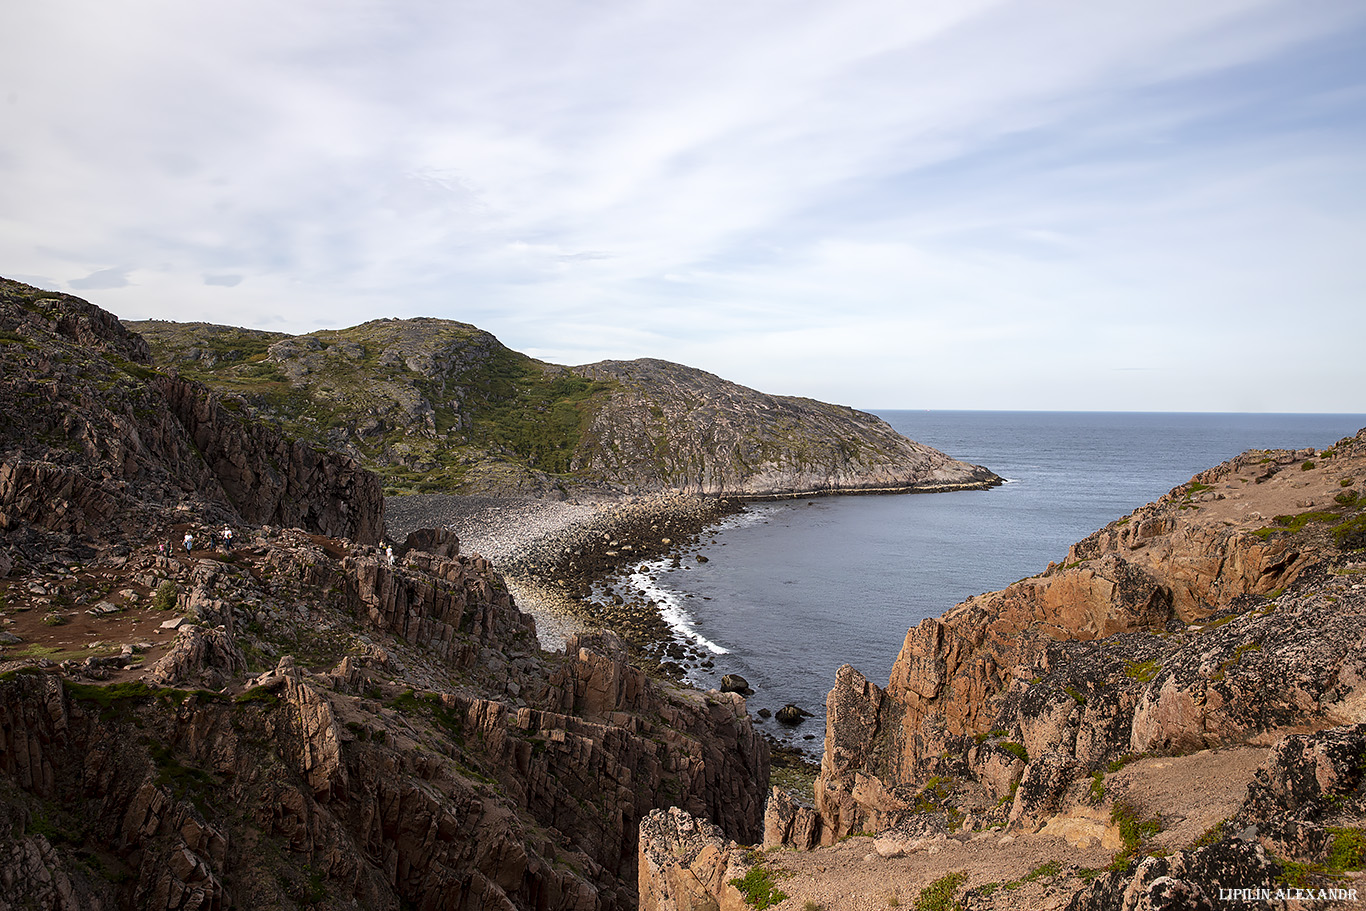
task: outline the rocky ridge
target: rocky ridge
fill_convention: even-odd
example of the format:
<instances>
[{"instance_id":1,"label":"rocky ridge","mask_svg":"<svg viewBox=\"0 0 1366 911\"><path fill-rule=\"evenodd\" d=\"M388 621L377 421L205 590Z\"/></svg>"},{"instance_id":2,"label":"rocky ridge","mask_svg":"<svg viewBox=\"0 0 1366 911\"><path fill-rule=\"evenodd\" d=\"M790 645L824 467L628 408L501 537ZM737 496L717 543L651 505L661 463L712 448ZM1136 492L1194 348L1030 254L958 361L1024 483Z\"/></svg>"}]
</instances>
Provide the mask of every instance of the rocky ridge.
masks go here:
<instances>
[{"instance_id":1,"label":"rocky ridge","mask_svg":"<svg viewBox=\"0 0 1366 911\"><path fill-rule=\"evenodd\" d=\"M269 426L257 423L207 388L153 370L146 342L125 329L112 315L79 299L0 279L0 442L5 458L0 468L0 523L11 559L89 558L91 549L123 548L162 536L173 522L191 518L207 523L301 524L325 533L373 543L383 535L383 494L377 480L350 459L287 438Z\"/></svg>"},{"instance_id":2,"label":"rocky ridge","mask_svg":"<svg viewBox=\"0 0 1366 911\"><path fill-rule=\"evenodd\" d=\"M508 349L491 335L468 324L428 318L374 321L348 329L289 336L220 326L144 321L128 324L149 340L156 363L238 398L295 435L350 455L383 475L391 493L444 493L557 498L679 491L716 496L770 497L856 491L928 491L987 487L1002 483L995 474L906 439L873 415L813 400L760 393L699 370L658 360L610 361L579 367L549 365Z\"/></svg>"},{"instance_id":3,"label":"rocky ridge","mask_svg":"<svg viewBox=\"0 0 1366 911\"><path fill-rule=\"evenodd\" d=\"M654 807L676 805L716 820L736 839L759 838L769 755L736 696L682 689L631 666L621 641L608 634L574 636L557 655L539 650L535 628L486 558L464 554L451 533L417 528L392 558L377 545L384 530L379 482L351 459L318 450L254 421L242 402L149 366L144 343L105 312L77 299L6 282L0 289L0 448L0 834L0 908L621 908L634 906L637 821ZM226 523L237 533L230 546L215 537Z\"/></svg>"},{"instance_id":4,"label":"rocky ridge","mask_svg":"<svg viewBox=\"0 0 1366 911\"><path fill-rule=\"evenodd\" d=\"M1250 452L1214 468L1073 546L1064 562L1000 591L973 598L909 631L885 689L845 666L828 698L826 750L811 806L776 788L769 799L764 845L813 850L810 863L732 849L729 857L782 868L811 895L827 895L814 884L840 877L852 889L823 907L861 907L872 894L860 883L875 875L911 894L956 869L962 876L937 884L964 908L1071 908L1224 907L1219 888L1264 889L1238 907L1288 907L1285 888L1362 888L1366 848L1366 520L1360 490L1366 471L1365 431L1326 450ZM679 871L642 880L642 907L675 908L696 900L723 901L746 872L742 863L716 887L662 900ZM1023 849L1034 864L1022 880L1012 855ZM857 862L843 845L871 833ZM650 826L642 827L642 856L656 852ZM815 864L826 871L812 880L799 880ZM1203 806L1199 794L1224 795Z\"/></svg>"}]
</instances>

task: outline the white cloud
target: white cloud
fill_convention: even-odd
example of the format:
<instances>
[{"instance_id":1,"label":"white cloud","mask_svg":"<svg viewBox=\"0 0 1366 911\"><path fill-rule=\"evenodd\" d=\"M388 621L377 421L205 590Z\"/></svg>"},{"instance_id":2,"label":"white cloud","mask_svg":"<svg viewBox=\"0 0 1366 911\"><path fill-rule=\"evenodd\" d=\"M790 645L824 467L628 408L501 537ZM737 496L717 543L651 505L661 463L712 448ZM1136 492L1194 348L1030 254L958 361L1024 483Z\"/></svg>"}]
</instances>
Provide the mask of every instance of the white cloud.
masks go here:
<instances>
[{"instance_id":1,"label":"white cloud","mask_svg":"<svg viewBox=\"0 0 1366 911\"><path fill-rule=\"evenodd\" d=\"M252 0L221 7L142 0L112 7L82 0L49 0L0 12L0 272L49 277L124 315L246 323L299 331L384 316L437 315L477 323L513 346L562 363L641 355L671 357L775 391L820 395L871 406L1222 408L1249 359L1325 346L1330 358L1355 364L1340 338L1288 317L1310 302L1328 323L1359 330L1363 271L1354 241L1366 226L1361 72L1350 46L1366 34L1366 10L1351 2L1236 0L1013 4L1002 2L611 2L594 5ZM1346 392L1304 387L1294 409L1360 408ZM1337 388L1362 388L1360 368L1347 369Z\"/></svg>"}]
</instances>

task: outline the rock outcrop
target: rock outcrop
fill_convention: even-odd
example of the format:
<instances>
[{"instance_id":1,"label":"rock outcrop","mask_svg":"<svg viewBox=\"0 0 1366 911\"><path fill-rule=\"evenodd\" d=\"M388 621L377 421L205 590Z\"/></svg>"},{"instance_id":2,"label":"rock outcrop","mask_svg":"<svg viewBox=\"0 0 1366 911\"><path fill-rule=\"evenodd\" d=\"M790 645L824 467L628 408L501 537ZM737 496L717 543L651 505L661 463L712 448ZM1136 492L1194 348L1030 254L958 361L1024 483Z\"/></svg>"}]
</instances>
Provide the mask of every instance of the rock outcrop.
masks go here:
<instances>
[{"instance_id":1,"label":"rock outcrop","mask_svg":"<svg viewBox=\"0 0 1366 911\"><path fill-rule=\"evenodd\" d=\"M715 820L731 838L759 839L770 756L735 694L699 693L654 679L627 661L620 641L608 634L574 637L561 655L540 651L532 618L520 611L494 567L442 531L418 530L394 556L377 546L384 530L379 481L349 458L316 450L256 421L242 401L150 367L143 341L85 302L7 282L0 286L0 529L0 907L123 909L317 908L611 910L634 906L638 822L655 808L677 806ZM230 547L214 538L225 522L237 530Z\"/></svg>"},{"instance_id":2,"label":"rock outcrop","mask_svg":"<svg viewBox=\"0 0 1366 911\"><path fill-rule=\"evenodd\" d=\"M775 497L861 491L892 492L948 490L989 487L1002 481L987 469L957 461L934 449L904 438L877 416L809 399L763 394L694 368L652 359L628 361L606 361L574 369L585 376L612 382L612 393L596 412L574 457L574 466L583 473L637 489L678 488L686 491L727 496Z\"/></svg>"},{"instance_id":3,"label":"rock outcrop","mask_svg":"<svg viewBox=\"0 0 1366 911\"><path fill-rule=\"evenodd\" d=\"M925 906L1001 911L1198 908L1354 907L1366 893L1366 780L1366 519L1358 484L1366 474L1366 430L1325 451L1251 452L1211 470L1073 546L1065 562L999 592L977 597L909 631L886 688L843 666L828 699L826 750L810 802L775 787L767 803L763 853L731 843L694 820L651 818L641 828L641 896L669 909L722 907L739 880L717 868L745 856L784 894L781 906L844 909L897 904L907 892Z\"/></svg>"},{"instance_id":4,"label":"rock outcrop","mask_svg":"<svg viewBox=\"0 0 1366 911\"><path fill-rule=\"evenodd\" d=\"M0 523L10 539L36 553L62 549L73 542L85 548L144 541L167 530L169 512L179 506L185 518L207 523L285 524L371 543L383 535L382 491L376 479L347 458L289 440L231 407L233 403L201 386L153 370L146 343L109 314L79 299L0 279L0 396L6 404L0 411Z\"/></svg>"},{"instance_id":5,"label":"rock outcrop","mask_svg":"<svg viewBox=\"0 0 1366 911\"><path fill-rule=\"evenodd\" d=\"M1 804L12 821L14 895L44 883L95 908L269 907L298 902L322 907L625 908L634 905L638 821L655 808L675 805L718 821L733 838L759 839L769 755L735 694L700 693L661 684L626 662L623 646L608 634L573 639L561 657L537 651L533 621L519 612L486 560L450 553L451 542L427 535L446 556L410 549L394 567L375 548L289 531L252 540L232 561L168 559L143 550L118 566L129 580L163 576L183 593L177 603L187 616L162 656L145 666L125 658L110 669L69 662L49 673L33 661L0 677L0 776L10 789ZM274 654L282 655L265 671L247 668Z\"/></svg>"}]
</instances>

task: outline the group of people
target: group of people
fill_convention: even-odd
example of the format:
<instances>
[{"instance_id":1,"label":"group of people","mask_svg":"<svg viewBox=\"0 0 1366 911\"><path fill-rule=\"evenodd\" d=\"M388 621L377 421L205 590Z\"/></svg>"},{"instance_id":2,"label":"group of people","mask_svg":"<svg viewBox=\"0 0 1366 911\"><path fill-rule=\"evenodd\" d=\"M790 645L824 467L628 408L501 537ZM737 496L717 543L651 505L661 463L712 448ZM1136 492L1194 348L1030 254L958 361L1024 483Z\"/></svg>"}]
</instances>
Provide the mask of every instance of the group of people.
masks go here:
<instances>
[{"instance_id":1,"label":"group of people","mask_svg":"<svg viewBox=\"0 0 1366 911\"><path fill-rule=\"evenodd\" d=\"M208 532L208 549L220 549L226 553L230 553L234 535L232 527L225 525L220 532ZM186 531L182 543L186 555L190 555L196 545L196 539L192 531ZM164 556L175 548L163 541L159 546L158 551Z\"/></svg>"},{"instance_id":2,"label":"group of people","mask_svg":"<svg viewBox=\"0 0 1366 911\"><path fill-rule=\"evenodd\" d=\"M219 549L230 554L234 535L232 527L225 525L220 532L212 532L208 534L209 541L207 546L211 549ZM196 539L192 531L186 531L182 543L186 555L190 555L196 545ZM385 545L381 553L391 567L396 559L391 545ZM174 550L174 545L163 541L159 544L158 549L161 555L166 556Z\"/></svg>"}]
</instances>

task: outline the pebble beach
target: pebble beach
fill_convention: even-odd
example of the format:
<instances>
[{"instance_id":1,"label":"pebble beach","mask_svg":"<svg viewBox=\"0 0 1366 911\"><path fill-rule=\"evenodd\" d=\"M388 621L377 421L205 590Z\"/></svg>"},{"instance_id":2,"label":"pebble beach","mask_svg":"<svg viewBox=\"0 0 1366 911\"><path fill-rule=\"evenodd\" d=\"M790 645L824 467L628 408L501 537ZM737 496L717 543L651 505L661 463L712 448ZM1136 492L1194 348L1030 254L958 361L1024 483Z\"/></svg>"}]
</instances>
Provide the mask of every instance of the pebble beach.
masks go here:
<instances>
[{"instance_id":1,"label":"pebble beach","mask_svg":"<svg viewBox=\"0 0 1366 911\"><path fill-rule=\"evenodd\" d=\"M673 493L575 502L550 500L428 494L387 499L386 516L389 537L398 542L418 528L445 528L457 534L463 553L484 555L503 574L520 608L535 617L542 648L560 650L569 634L589 628L605 628L623 637L632 648L643 653L670 641L671 631L652 605L635 602L589 601L594 585L621 567L683 550L703 530L742 507L735 501Z\"/></svg>"}]
</instances>

